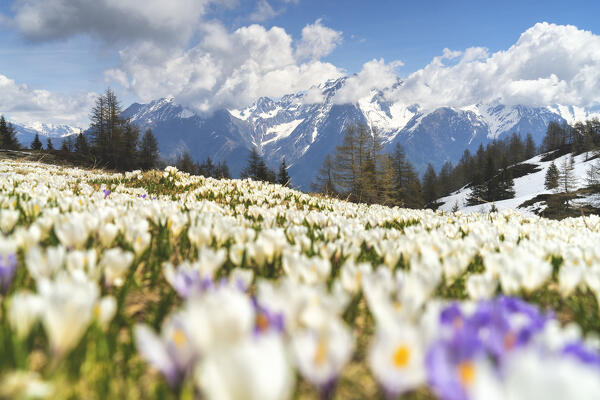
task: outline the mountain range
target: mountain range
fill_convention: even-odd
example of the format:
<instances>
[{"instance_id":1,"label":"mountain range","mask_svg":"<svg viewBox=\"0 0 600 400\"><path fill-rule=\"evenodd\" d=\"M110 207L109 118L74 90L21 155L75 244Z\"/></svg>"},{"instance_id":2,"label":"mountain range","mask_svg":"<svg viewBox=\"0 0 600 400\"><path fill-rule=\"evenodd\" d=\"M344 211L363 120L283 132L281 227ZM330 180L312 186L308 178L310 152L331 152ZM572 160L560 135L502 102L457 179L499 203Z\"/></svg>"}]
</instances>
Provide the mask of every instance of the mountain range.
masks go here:
<instances>
[{"instance_id":1,"label":"mountain range","mask_svg":"<svg viewBox=\"0 0 600 400\"><path fill-rule=\"evenodd\" d=\"M20 144L24 147L29 147L36 134L39 135L40 140L45 147L48 138L52 140L55 148L61 145L63 138L72 135L79 133L81 129L73 126L62 124L51 124L35 122L22 124L13 124L16 132L16 136Z\"/></svg>"},{"instance_id":2,"label":"mountain range","mask_svg":"<svg viewBox=\"0 0 600 400\"><path fill-rule=\"evenodd\" d=\"M429 162L439 169L445 161L457 162L465 150L476 151L477 147L516 132L523 135L531 133L536 143L541 143L549 121L574 123L600 114L597 110L557 105L540 106L492 104L477 104L464 107L442 107L427 109L420 105L388 101L382 91L374 90L354 104L337 104L336 95L346 84L347 78L328 81L310 90L291 94L278 98L261 97L248 107L241 109L220 109L209 115L200 114L180 104L171 96L144 104L134 103L121 113L142 130L151 128L157 139L162 157L170 161L186 150L196 160L201 161L209 157L216 161L226 160L234 177L238 176L246 163L251 149L256 146L270 167L276 169L284 157L289 167L289 173L295 186L301 189L308 189L326 155L333 153L342 140L347 124L362 123L377 129L383 139L385 151L392 151L398 142L405 148L407 156L419 172L423 172ZM27 146L38 132L44 145L47 137L53 139L55 147L59 145L62 137L77 133L79 129L66 125L32 124L15 125L20 142ZM403 82L398 80L393 88L401 88Z\"/></svg>"},{"instance_id":3,"label":"mountain range","mask_svg":"<svg viewBox=\"0 0 600 400\"><path fill-rule=\"evenodd\" d=\"M308 92L293 93L277 99L262 97L244 109L222 109L206 117L176 103L172 96L144 104L133 104L122 114L142 129L151 128L157 138L162 157L172 158L186 150L198 161L210 156L214 161L226 160L236 177L246 163L250 149L255 146L271 167L276 168L284 156L293 182L300 189L308 189L317 171L327 154L332 154L342 140L346 126L351 123L363 123L378 129L384 141L384 151L392 151L398 142L403 145L409 159L421 173L430 161L437 169L446 161L457 162L466 148L475 152L478 146L515 132L522 134L531 133L536 143L541 143L548 123L552 121L572 123L592 116L591 110L557 105L537 107L523 105L479 104L459 108L447 106L425 111L419 104L408 105L386 101L381 91L374 91L354 104L336 104L335 94L344 86L347 78L325 82L317 88L322 95L317 103L308 102Z\"/></svg>"}]
</instances>

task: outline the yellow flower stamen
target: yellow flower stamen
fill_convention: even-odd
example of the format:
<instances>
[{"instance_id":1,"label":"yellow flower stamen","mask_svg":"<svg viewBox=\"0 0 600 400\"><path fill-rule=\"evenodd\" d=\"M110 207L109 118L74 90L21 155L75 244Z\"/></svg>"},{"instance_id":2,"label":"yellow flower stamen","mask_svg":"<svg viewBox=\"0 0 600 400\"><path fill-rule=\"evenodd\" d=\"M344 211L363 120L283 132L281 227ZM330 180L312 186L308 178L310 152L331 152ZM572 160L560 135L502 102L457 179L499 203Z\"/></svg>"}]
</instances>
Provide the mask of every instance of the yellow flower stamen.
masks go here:
<instances>
[{"instance_id":1,"label":"yellow flower stamen","mask_svg":"<svg viewBox=\"0 0 600 400\"><path fill-rule=\"evenodd\" d=\"M185 333L180 329L175 329L173 333L172 339L178 348L179 347L183 346L187 341L187 339Z\"/></svg>"},{"instance_id":2,"label":"yellow flower stamen","mask_svg":"<svg viewBox=\"0 0 600 400\"><path fill-rule=\"evenodd\" d=\"M328 353L325 341L323 340L319 340L314 356L314 360L313 360L316 365L320 365L324 364L327 358Z\"/></svg>"},{"instance_id":3,"label":"yellow flower stamen","mask_svg":"<svg viewBox=\"0 0 600 400\"><path fill-rule=\"evenodd\" d=\"M395 350L393 354L393 365L397 368L405 368L409 364L411 356L411 349L407 346L403 344L403 345L398 346Z\"/></svg>"},{"instance_id":4,"label":"yellow flower stamen","mask_svg":"<svg viewBox=\"0 0 600 400\"><path fill-rule=\"evenodd\" d=\"M463 387L469 387L473 382L475 378L475 369L474 365L470 362L462 362L458 367L458 372L459 380Z\"/></svg>"},{"instance_id":5,"label":"yellow flower stamen","mask_svg":"<svg viewBox=\"0 0 600 400\"><path fill-rule=\"evenodd\" d=\"M268 319L264 313L259 313L257 317L256 318L256 326L258 327L259 331L263 332L267 330L269 326L269 322Z\"/></svg>"}]
</instances>

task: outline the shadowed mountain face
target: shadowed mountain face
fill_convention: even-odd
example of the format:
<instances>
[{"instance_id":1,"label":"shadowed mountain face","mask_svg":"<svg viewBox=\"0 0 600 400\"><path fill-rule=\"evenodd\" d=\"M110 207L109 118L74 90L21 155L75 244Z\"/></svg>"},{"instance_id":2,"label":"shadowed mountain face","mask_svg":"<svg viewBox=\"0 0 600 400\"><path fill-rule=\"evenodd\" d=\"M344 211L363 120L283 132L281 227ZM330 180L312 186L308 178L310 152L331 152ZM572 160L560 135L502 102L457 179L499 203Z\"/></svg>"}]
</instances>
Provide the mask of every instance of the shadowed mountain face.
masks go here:
<instances>
[{"instance_id":1,"label":"shadowed mountain face","mask_svg":"<svg viewBox=\"0 0 600 400\"><path fill-rule=\"evenodd\" d=\"M401 143L418 171L423 171L430 161L437 169L446 161L457 162L466 148L474 152L478 146L515 132L525 135L531 132L536 143L540 144L549 121L565 122L558 107L541 107L493 105L480 104L461 108L444 107L432 110L424 110L417 104L408 105L386 102L381 92L373 91L371 95L354 104L335 104L335 94L346 83L343 78L319 85L322 95L322 102L312 104L305 102L305 93L290 94L279 99L260 98L249 107L239 110L220 110L209 116L202 116L175 103L174 98L166 98L146 104L133 104L122 114L142 129L151 128L156 136L162 156L169 159L186 150L199 162L209 156L216 161L226 160L234 176L238 176L246 163L249 151L254 145L262 153L269 166L275 169L284 157L290 168L289 172L294 185L302 189L308 188L325 156L332 153L341 142L346 126L351 123L364 123L378 129L384 139L386 151L391 151L397 143Z\"/></svg>"}]
</instances>

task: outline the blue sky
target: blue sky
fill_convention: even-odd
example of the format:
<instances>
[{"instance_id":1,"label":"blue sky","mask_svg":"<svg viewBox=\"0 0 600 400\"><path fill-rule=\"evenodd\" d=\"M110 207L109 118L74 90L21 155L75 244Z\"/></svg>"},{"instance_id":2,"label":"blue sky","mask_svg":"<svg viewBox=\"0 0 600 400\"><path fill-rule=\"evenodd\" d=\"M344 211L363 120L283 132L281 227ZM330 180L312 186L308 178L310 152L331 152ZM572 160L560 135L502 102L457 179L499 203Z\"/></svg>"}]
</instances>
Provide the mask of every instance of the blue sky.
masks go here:
<instances>
[{"instance_id":1,"label":"blue sky","mask_svg":"<svg viewBox=\"0 0 600 400\"><path fill-rule=\"evenodd\" d=\"M290 90L303 89L302 82L315 83L319 76L359 73L371 61L383 59L386 66L403 78L424 68L446 49L464 51L471 47L486 47L491 56L514 45L524 32L543 21L558 25L574 25L578 31L591 31L594 37L600 33L600 2L580 1L513 1L493 2L471 1L346 1L342 2L307 0L228 0L226 6L219 1L197 0L195 4L208 3L200 9L189 0L123 0L130 14L142 10L132 21L100 0L92 7L88 0L76 0L72 16L65 16L60 0L29 0L16 2L5 0L0 3L0 75L14 82L14 86L27 85L27 90L20 88L19 101L26 103L26 91L45 90L60 103L69 98L69 107L85 107L92 96L109 85L116 87L122 102L145 101L158 96L173 95L199 111L205 111L217 106L241 106L255 95L283 95L262 81L270 77L268 68L290 84L280 85ZM301 59L296 51L303 41L303 30L310 25L313 33L327 42L322 50ZM239 51L228 54L203 43L209 33L233 47L252 41L257 48L250 49L246 59L237 59ZM273 54L263 53L263 59L282 53L281 63L272 68L260 64L250 78L238 76L251 65L253 69L261 60L252 60L253 52L262 51L273 42ZM159 8L171 4L173 26L165 26L165 22L143 12L150 2ZM209 55L214 59L220 54L224 59L181 77L180 71L207 62L203 55ZM227 72L209 76L205 71L210 69L219 70L231 58L236 58L235 65ZM12 109L0 101L0 111L26 118L28 113ZM265 30L235 34L236 29L259 23ZM223 89L240 80L240 94L234 91L223 93ZM132 23L131 31L116 29L109 23ZM74 111L76 122L81 123L85 118L82 110ZM290 71L295 66L311 71L304 74ZM392 68L388 63L401 60L403 66ZM70 112L66 107L56 119L63 119ZM31 22L31 15L42 19L39 26ZM168 63L179 56L182 60L175 65ZM45 108L35 101L27 106ZM273 31L271 27L281 27L284 31ZM460 58L449 57L446 64ZM553 29L556 35L569 35ZM145 24L136 27L138 20Z\"/></svg>"}]
</instances>

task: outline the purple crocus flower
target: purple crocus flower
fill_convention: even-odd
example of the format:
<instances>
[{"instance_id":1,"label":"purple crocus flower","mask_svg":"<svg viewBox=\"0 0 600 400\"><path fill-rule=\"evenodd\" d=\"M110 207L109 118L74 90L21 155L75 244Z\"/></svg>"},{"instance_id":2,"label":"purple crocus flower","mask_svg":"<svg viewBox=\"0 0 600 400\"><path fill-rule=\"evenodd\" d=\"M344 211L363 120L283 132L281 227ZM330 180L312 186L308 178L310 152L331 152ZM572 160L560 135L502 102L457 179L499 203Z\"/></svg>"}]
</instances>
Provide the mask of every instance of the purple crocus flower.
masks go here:
<instances>
[{"instance_id":1,"label":"purple crocus flower","mask_svg":"<svg viewBox=\"0 0 600 400\"><path fill-rule=\"evenodd\" d=\"M464 400L468 399L468 387L473 378L473 362L476 358L481 356L483 348L482 344L476 333L465 328L454 334L452 338L435 342L431 347L426 356L426 367L429 383L433 390L441 399L448 400Z\"/></svg>"},{"instance_id":2,"label":"purple crocus flower","mask_svg":"<svg viewBox=\"0 0 600 400\"><path fill-rule=\"evenodd\" d=\"M207 276L201 276L198 270L178 268L173 277L171 283L173 287L180 297L186 298L192 296L190 295L201 293L214 287L214 283L211 277Z\"/></svg>"},{"instance_id":3,"label":"purple crocus flower","mask_svg":"<svg viewBox=\"0 0 600 400\"><path fill-rule=\"evenodd\" d=\"M146 199L147 195L148 194L139 194L138 197L144 199Z\"/></svg>"},{"instance_id":4,"label":"purple crocus flower","mask_svg":"<svg viewBox=\"0 0 600 400\"><path fill-rule=\"evenodd\" d=\"M575 342L567 345L563 348L562 353L563 355L570 356L575 358L581 362L587 365L593 366L600 369L600 353L594 351L585 347L581 342Z\"/></svg>"},{"instance_id":5,"label":"purple crocus flower","mask_svg":"<svg viewBox=\"0 0 600 400\"><path fill-rule=\"evenodd\" d=\"M142 357L147 361L163 375L171 387L178 387L181 383L191 372L199 357L190 344L188 335L181 321L175 316L168 328L164 327L160 337L147 325L137 325L134 331L134 336L137 348Z\"/></svg>"},{"instance_id":6,"label":"purple crocus flower","mask_svg":"<svg viewBox=\"0 0 600 400\"><path fill-rule=\"evenodd\" d=\"M472 314L465 315L458 304L454 303L442 310L439 324L450 329L449 335L435 342L429 349L426 359L426 367L430 384L438 396L445 400L460 400L468 398L468 388L475 376L474 361L483 358L489 359L500 370L505 357L515 348L527 345L535 334L541 331L549 317L541 313L538 308L519 299L508 297L500 297L492 301L480 301Z\"/></svg>"},{"instance_id":7,"label":"purple crocus flower","mask_svg":"<svg viewBox=\"0 0 600 400\"><path fill-rule=\"evenodd\" d=\"M252 303L255 310L256 319L255 323L254 332L257 335L264 333L269 330L274 330L279 333L283 333L285 328L284 325L284 315L280 312L275 312L260 304L254 296L252 299Z\"/></svg>"},{"instance_id":8,"label":"purple crocus flower","mask_svg":"<svg viewBox=\"0 0 600 400\"><path fill-rule=\"evenodd\" d=\"M0 255L0 293L4 295L8 292L13 279L16 272L17 264L17 258L15 254L4 255Z\"/></svg>"},{"instance_id":9,"label":"purple crocus flower","mask_svg":"<svg viewBox=\"0 0 600 400\"><path fill-rule=\"evenodd\" d=\"M109 189L104 189L103 191L104 195L104 199L105 199L111 194L111 190Z\"/></svg>"}]
</instances>

